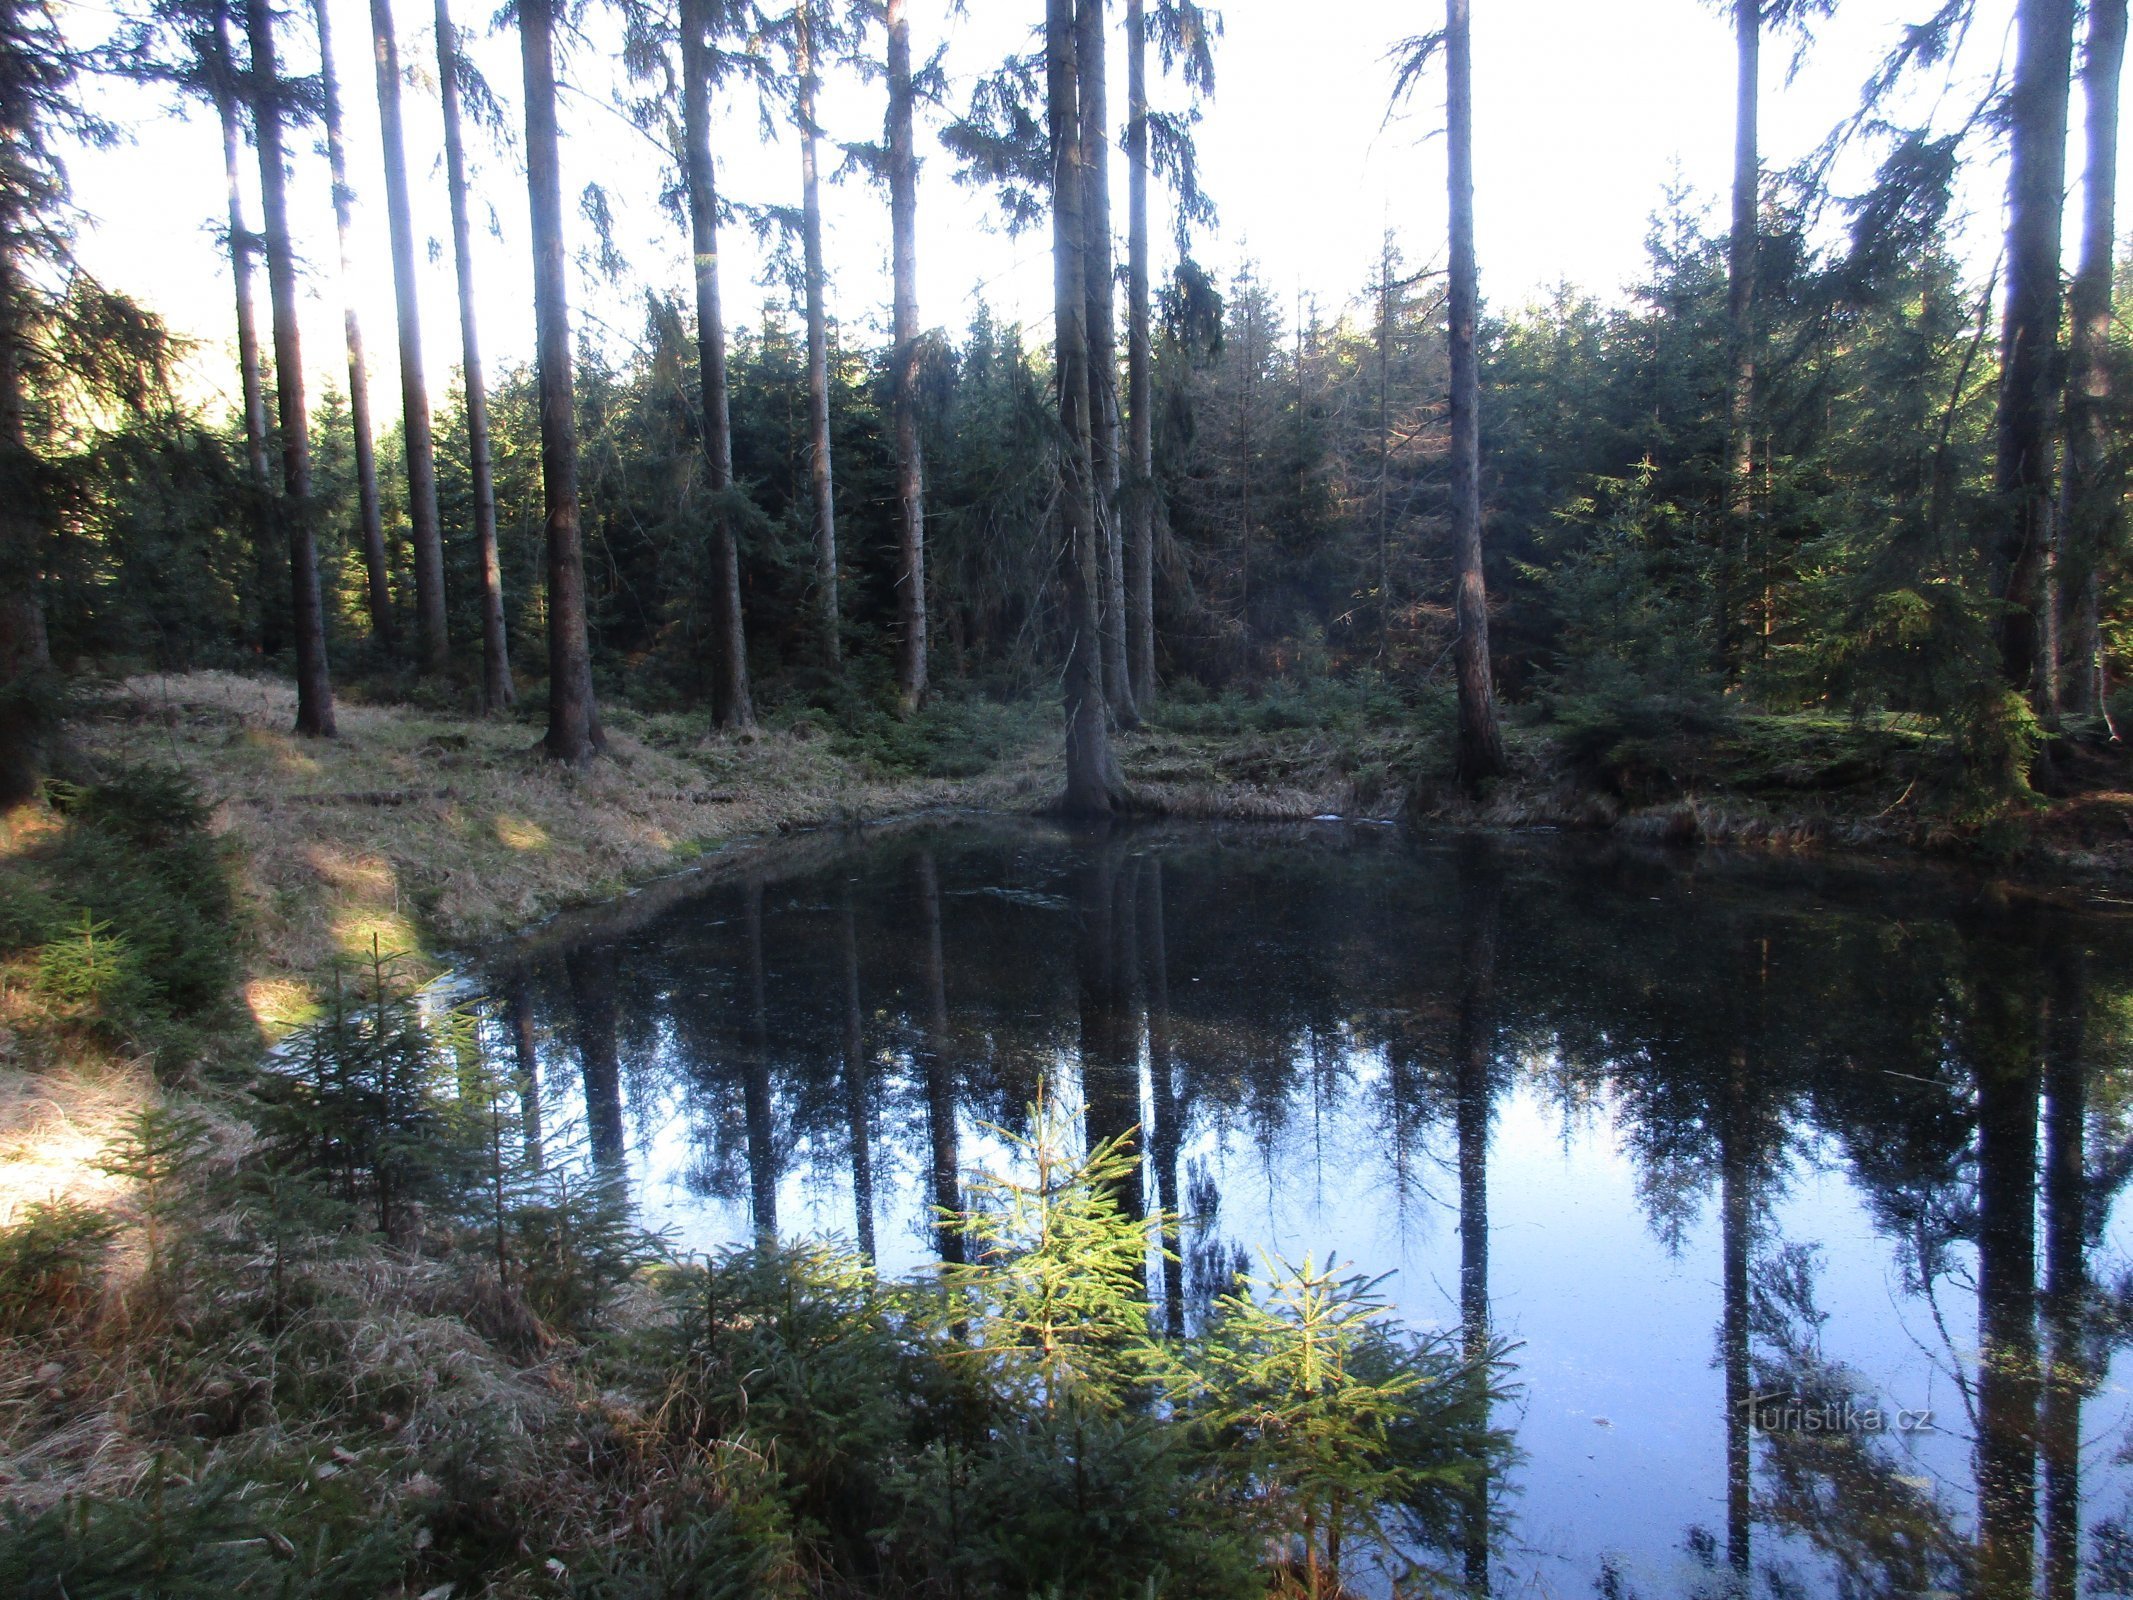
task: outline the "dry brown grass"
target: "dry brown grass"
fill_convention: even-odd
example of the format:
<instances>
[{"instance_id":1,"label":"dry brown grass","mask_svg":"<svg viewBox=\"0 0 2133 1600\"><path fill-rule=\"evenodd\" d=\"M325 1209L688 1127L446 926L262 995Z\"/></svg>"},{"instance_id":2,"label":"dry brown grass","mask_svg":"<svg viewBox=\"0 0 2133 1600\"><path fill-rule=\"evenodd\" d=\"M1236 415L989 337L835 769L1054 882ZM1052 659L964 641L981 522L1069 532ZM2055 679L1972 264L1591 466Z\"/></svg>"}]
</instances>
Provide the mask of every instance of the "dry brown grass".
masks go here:
<instances>
[{"instance_id":1,"label":"dry brown grass","mask_svg":"<svg viewBox=\"0 0 2133 1600\"><path fill-rule=\"evenodd\" d=\"M90 756L180 765L217 804L216 827L232 853L242 912L253 939L246 998L264 1033L277 1035L312 1009L321 979L337 960L367 958L373 946L423 957L490 938L684 867L733 840L814 824L866 819L948 803L1028 807L1043 803L1054 780L1045 751L1034 750L976 780L879 780L840 760L812 730L734 738L704 735L681 719L620 717L633 731L611 731L608 755L580 769L543 759L528 724L348 703L339 707L339 738L312 742L293 735L294 690L277 681L206 672L125 681L81 728Z\"/></svg>"}]
</instances>

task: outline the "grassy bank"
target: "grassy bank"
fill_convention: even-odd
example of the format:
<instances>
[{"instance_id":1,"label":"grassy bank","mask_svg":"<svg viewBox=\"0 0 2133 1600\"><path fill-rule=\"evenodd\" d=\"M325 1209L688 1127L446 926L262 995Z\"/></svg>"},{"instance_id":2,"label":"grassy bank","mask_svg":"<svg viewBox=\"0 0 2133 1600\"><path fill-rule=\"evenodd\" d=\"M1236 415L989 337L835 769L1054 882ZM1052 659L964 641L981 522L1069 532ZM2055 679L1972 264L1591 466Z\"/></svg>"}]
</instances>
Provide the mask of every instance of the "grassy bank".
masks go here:
<instances>
[{"instance_id":1,"label":"grassy bank","mask_svg":"<svg viewBox=\"0 0 2133 1600\"><path fill-rule=\"evenodd\" d=\"M540 757L537 724L425 713L405 706L343 705L338 740L313 742L293 736L294 693L281 683L216 673L131 679L91 703L79 733L92 762L167 765L190 776L214 808L213 830L225 847L247 942L246 998L261 1026L273 1032L316 1007L320 979L338 961L365 959L373 942L418 958L522 928L560 908L607 897L690 863L734 839L945 804L1036 805L1047 794L1051 737L1046 717L1025 708L1004 708L988 720L964 709L942 714L934 743L921 730L895 746L835 729L816 716L740 739L711 736L702 718L607 710L608 756L579 770Z\"/></svg>"}]
</instances>

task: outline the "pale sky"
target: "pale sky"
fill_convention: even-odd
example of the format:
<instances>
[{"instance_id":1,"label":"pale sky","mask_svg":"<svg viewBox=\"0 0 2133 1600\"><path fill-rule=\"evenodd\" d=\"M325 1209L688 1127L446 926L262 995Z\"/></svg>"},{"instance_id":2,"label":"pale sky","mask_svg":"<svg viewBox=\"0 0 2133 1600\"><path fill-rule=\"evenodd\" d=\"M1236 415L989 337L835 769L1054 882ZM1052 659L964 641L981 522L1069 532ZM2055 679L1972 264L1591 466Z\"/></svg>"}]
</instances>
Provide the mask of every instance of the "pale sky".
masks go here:
<instances>
[{"instance_id":1,"label":"pale sky","mask_svg":"<svg viewBox=\"0 0 2133 1600\"><path fill-rule=\"evenodd\" d=\"M1717 204L1730 178L1734 68L1728 27L1702 0L1479 0L1475 7L1477 222L1484 299L1503 308L1567 281L1609 296L1640 272L1649 216L1674 178ZM1440 70L1432 73L1405 114L1384 127L1392 42L1442 21L1428 0L1229 0L1217 53L1217 90L1198 132L1204 184L1220 208L1219 228L1196 252L1223 276L1248 256L1284 305L1306 295L1331 316L1370 278L1383 229L1396 229L1411 261L1440 258L1445 221ZM219 134L204 108L182 121L145 90L112 86L95 91L102 108L138 131L127 145L72 157L84 263L201 342L200 377L227 390L234 346L228 265L212 234L223 213ZM630 278L603 285L573 279L581 338L607 338L619 357L641 327L643 289L686 287L685 239L655 199L665 178L659 151L619 117L612 14L595 7L564 68L565 190L575 250L591 243L574 201L589 179L609 189ZM921 130L921 316L960 334L982 294L999 315L1047 337L1050 289L1047 234L1005 235L987 196L960 188L929 127ZM1766 171L1785 166L1816 145L1854 105L1859 85L1925 0L1845 0L1789 83L1790 42L1765 42L1763 144ZM397 371L366 0L329 0L346 109L359 260L352 291L364 323L379 417L393 414ZM435 243L422 267L426 368L440 394L459 353L428 1L397 0L402 57L423 79L403 91L418 237ZM525 183L512 155L476 132L477 190L478 263L483 341L491 367L528 357L532 342ZM320 132L310 128L293 139L292 205L304 264L306 363L316 381L344 382L340 282ZM866 337L888 320L886 195L855 176L826 190L832 313ZM1039 0L973 0L960 20L943 0L913 5L914 48L922 58L946 38L953 105L979 73L1029 39ZM741 201L797 203L797 147L760 142L756 107L727 94L716 109L722 192ZM1979 18L1963 60L1919 86L1911 105L1960 107L2010 54L2013 0L1978 0ZM880 85L846 72L832 83L823 111L833 141L880 137ZM738 225L723 236L728 317L749 322L767 297L756 241ZM1992 260L2003 178L1996 162L1968 179L1969 254L1981 269ZM479 35L473 53L517 124L521 75L515 35ZM309 0L299 0L281 46L289 71L316 67ZM60 0L69 25L89 37L109 26L110 10L83 0ZM458 0L461 30L484 27L491 0ZM1112 110L1124 116L1123 39L1112 56ZM1185 91L1173 82L1152 91L1160 105L1182 106ZM1169 227L1157 217L1158 272L1168 269ZM1115 223L1124 228L1124 170L1117 161ZM247 151L249 204L257 226L256 162ZM2080 179L2078 134L2068 172Z\"/></svg>"}]
</instances>

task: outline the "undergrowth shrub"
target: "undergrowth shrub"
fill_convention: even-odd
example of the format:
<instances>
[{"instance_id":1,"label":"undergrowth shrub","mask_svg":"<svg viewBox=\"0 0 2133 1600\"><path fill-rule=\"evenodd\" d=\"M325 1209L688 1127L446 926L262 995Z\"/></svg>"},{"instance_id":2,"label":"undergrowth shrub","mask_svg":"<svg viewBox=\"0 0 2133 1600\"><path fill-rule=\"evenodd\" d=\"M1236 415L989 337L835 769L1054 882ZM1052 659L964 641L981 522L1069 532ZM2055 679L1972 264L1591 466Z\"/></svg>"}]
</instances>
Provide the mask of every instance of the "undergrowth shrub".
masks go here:
<instances>
[{"instance_id":1,"label":"undergrowth shrub","mask_svg":"<svg viewBox=\"0 0 2133 1600\"><path fill-rule=\"evenodd\" d=\"M136 1492L124 1497L73 1497L37 1515L8 1507L0 1524L0 1591L23 1600L299 1600L368 1600L386 1590L403 1574L412 1531L392 1517L322 1518L301 1499L261 1493L258 1482L230 1473L190 1473L160 1456Z\"/></svg>"},{"instance_id":2,"label":"undergrowth shrub","mask_svg":"<svg viewBox=\"0 0 2133 1600\"><path fill-rule=\"evenodd\" d=\"M75 1201L61 1199L24 1205L9 1225L0 1229L0 1337L35 1336L83 1314L91 1304L108 1250L117 1231L117 1222L108 1213Z\"/></svg>"},{"instance_id":3,"label":"undergrowth shrub","mask_svg":"<svg viewBox=\"0 0 2133 1600\"><path fill-rule=\"evenodd\" d=\"M173 770L145 766L116 769L92 788L53 783L48 791L65 824L0 873L0 957L25 962L40 1011L25 1021L81 1029L111 1045L152 1047L166 1069L184 1065L227 1008L237 972L233 901L220 848L208 832L209 808L189 778Z\"/></svg>"}]
</instances>

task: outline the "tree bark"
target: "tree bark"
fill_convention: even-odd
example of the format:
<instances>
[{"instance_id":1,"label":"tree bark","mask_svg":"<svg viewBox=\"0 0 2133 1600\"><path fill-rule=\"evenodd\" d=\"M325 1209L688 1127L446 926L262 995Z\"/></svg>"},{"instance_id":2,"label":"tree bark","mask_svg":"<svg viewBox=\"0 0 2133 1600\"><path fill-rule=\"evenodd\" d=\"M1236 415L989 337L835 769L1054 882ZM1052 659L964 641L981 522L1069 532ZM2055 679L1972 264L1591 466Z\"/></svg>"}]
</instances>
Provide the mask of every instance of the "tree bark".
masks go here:
<instances>
[{"instance_id":1,"label":"tree bark","mask_svg":"<svg viewBox=\"0 0 2133 1600\"><path fill-rule=\"evenodd\" d=\"M693 246L704 454L712 500L711 541L713 633L712 650L713 721L719 729L742 730L755 726L748 674L737 543L731 499L734 490L726 348L718 270L717 201L710 135L710 13L706 0L679 0L683 82L684 162Z\"/></svg>"},{"instance_id":2,"label":"tree bark","mask_svg":"<svg viewBox=\"0 0 2133 1600\"><path fill-rule=\"evenodd\" d=\"M349 380L349 398L358 494L360 539L365 566L367 603L373 639L388 650L394 644L394 628L375 459L373 423L361 324L352 294L353 264L350 243L352 221L339 88L331 41L330 6L326 0L312 0L319 38L324 120L344 303L344 323Z\"/></svg>"},{"instance_id":3,"label":"tree bark","mask_svg":"<svg viewBox=\"0 0 2133 1600\"><path fill-rule=\"evenodd\" d=\"M1449 327L1453 538L1457 570L1456 589L1458 708L1456 770L1459 781L1469 789L1508 770L1494 702L1481 526L1478 369L1477 364L1478 280L1474 236L1473 204L1470 0L1447 0L1446 49L1448 85L1447 110L1450 228L1448 317Z\"/></svg>"},{"instance_id":4,"label":"tree bark","mask_svg":"<svg viewBox=\"0 0 2133 1600\"><path fill-rule=\"evenodd\" d=\"M2018 694L2034 695L2045 663L2041 662L2043 574L2052 518L2054 426L2059 417L2058 326L2060 311L2061 224L2075 0L2022 0L2017 17L2017 58L2009 105L2011 136L2006 292L2001 335L2001 376L1997 402L1995 488L2001 502L1998 533L1991 552L1996 596L2004 606L1994 625L2005 683Z\"/></svg>"},{"instance_id":5,"label":"tree bark","mask_svg":"<svg viewBox=\"0 0 2133 1600\"><path fill-rule=\"evenodd\" d=\"M1046 45L1048 116L1052 143L1056 361L1061 432L1061 554L1069 643L1064 682L1066 721L1066 785L1060 808L1070 816L1107 816L1122 806L1125 788L1111 745L1102 669L1100 598L1104 579L1092 457L1082 157L1074 0L1047 0Z\"/></svg>"},{"instance_id":6,"label":"tree bark","mask_svg":"<svg viewBox=\"0 0 2133 1600\"><path fill-rule=\"evenodd\" d=\"M424 369L414 242L401 113L400 72L391 0L371 0L370 6L395 292L411 538L413 552L421 670L442 675L449 667L441 535L436 492L433 436Z\"/></svg>"},{"instance_id":7,"label":"tree bark","mask_svg":"<svg viewBox=\"0 0 2133 1600\"><path fill-rule=\"evenodd\" d=\"M448 0L436 0L435 11L446 163L462 351L462 378L467 424L474 527L482 586L483 652L482 692L484 710L494 714L515 704L499 556L487 393L479 340L458 77L461 54Z\"/></svg>"},{"instance_id":8,"label":"tree bark","mask_svg":"<svg viewBox=\"0 0 2133 1600\"><path fill-rule=\"evenodd\" d=\"M224 14L217 13L215 30L205 47L213 53L207 64L222 137L227 195L229 243L233 279L247 469L253 497L255 568L259 609L257 641L262 654L275 655L283 645L282 610L275 597L281 577L268 509L272 491L263 369L254 298L254 257L260 242L245 218L240 165L242 134L239 109L240 82Z\"/></svg>"},{"instance_id":9,"label":"tree bark","mask_svg":"<svg viewBox=\"0 0 2133 1600\"><path fill-rule=\"evenodd\" d=\"M901 632L897 677L903 710L908 716L924 702L928 684L923 472L917 413L917 389L920 343L916 272L916 175L908 0L888 0L886 16L889 100L887 138L892 229L894 422L900 523L899 617Z\"/></svg>"},{"instance_id":10,"label":"tree bark","mask_svg":"<svg viewBox=\"0 0 2133 1600\"><path fill-rule=\"evenodd\" d=\"M2087 34L2082 72L2086 110L2086 161L2081 256L2070 290L2070 354L2068 374L2066 475L2058 531L2061 555L2056 567L2066 599L2063 698L2069 709L2091 716L2103 712L2105 688L2100 629L2097 562L2116 540L2120 503L2109 465L2113 394L2107 357L2112 319L2120 84L2128 28L2127 0L2089 0Z\"/></svg>"},{"instance_id":11,"label":"tree bark","mask_svg":"<svg viewBox=\"0 0 2133 1600\"><path fill-rule=\"evenodd\" d=\"M815 29L817 0L803 0L797 10L797 111L801 139L803 263L810 415L811 473L816 545L816 595L822 651L832 668L841 663L841 616L838 593L837 539L830 431L828 351L825 300L825 274L818 178L816 100L818 86Z\"/></svg>"},{"instance_id":12,"label":"tree bark","mask_svg":"<svg viewBox=\"0 0 2133 1600\"><path fill-rule=\"evenodd\" d=\"M295 731L309 737L332 737L336 730L312 520L310 457L295 270L287 212L287 179L280 100L283 92L268 0L246 0L254 124L260 162L265 252L272 308L276 395L282 462L282 494L274 508L288 539L298 702Z\"/></svg>"},{"instance_id":13,"label":"tree bark","mask_svg":"<svg viewBox=\"0 0 2133 1600\"><path fill-rule=\"evenodd\" d=\"M1131 688L1126 635L1126 590L1119 511L1121 475L1113 253L1110 217L1106 0L1078 0L1076 17L1079 135L1082 148L1084 284L1088 299L1090 418L1094 503L1102 550L1102 664L1105 695L1115 721L1124 728L1139 725Z\"/></svg>"},{"instance_id":14,"label":"tree bark","mask_svg":"<svg viewBox=\"0 0 2133 1600\"><path fill-rule=\"evenodd\" d=\"M1126 0L1126 24L1129 101L1126 140L1129 177L1127 451L1127 474L1124 486L1124 569L1129 689L1136 710L1154 697L1156 672L1153 597L1155 490L1152 455L1152 365L1148 199L1149 142L1146 85L1146 37L1145 0Z\"/></svg>"},{"instance_id":15,"label":"tree bark","mask_svg":"<svg viewBox=\"0 0 2133 1600\"><path fill-rule=\"evenodd\" d=\"M546 516L549 709L544 748L552 758L582 762L605 747L591 681L580 516L576 432L552 44L553 0L522 0L519 9L524 84L528 179L534 252L535 305L544 498Z\"/></svg>"},{"instance_id":16,"label":"tree bark","mask_svg":"<svg viewBox=\"0 0 2133 1600\"><path fill-rule=\"evenodd\" d=\"M1731 224L1728 245L1728 321L1731 350L1728 425L1728 548L1722 559L1718 598L1721 669L1729 678L1738 670L1741 591L1749 563L1753 504L1752 420L1756 364L1755 315L1760 179L1759 142L1759 70L1761 13L1766 0L1734 0L1737 56L1736 121Z\"/></svg>"}]
</instances>

